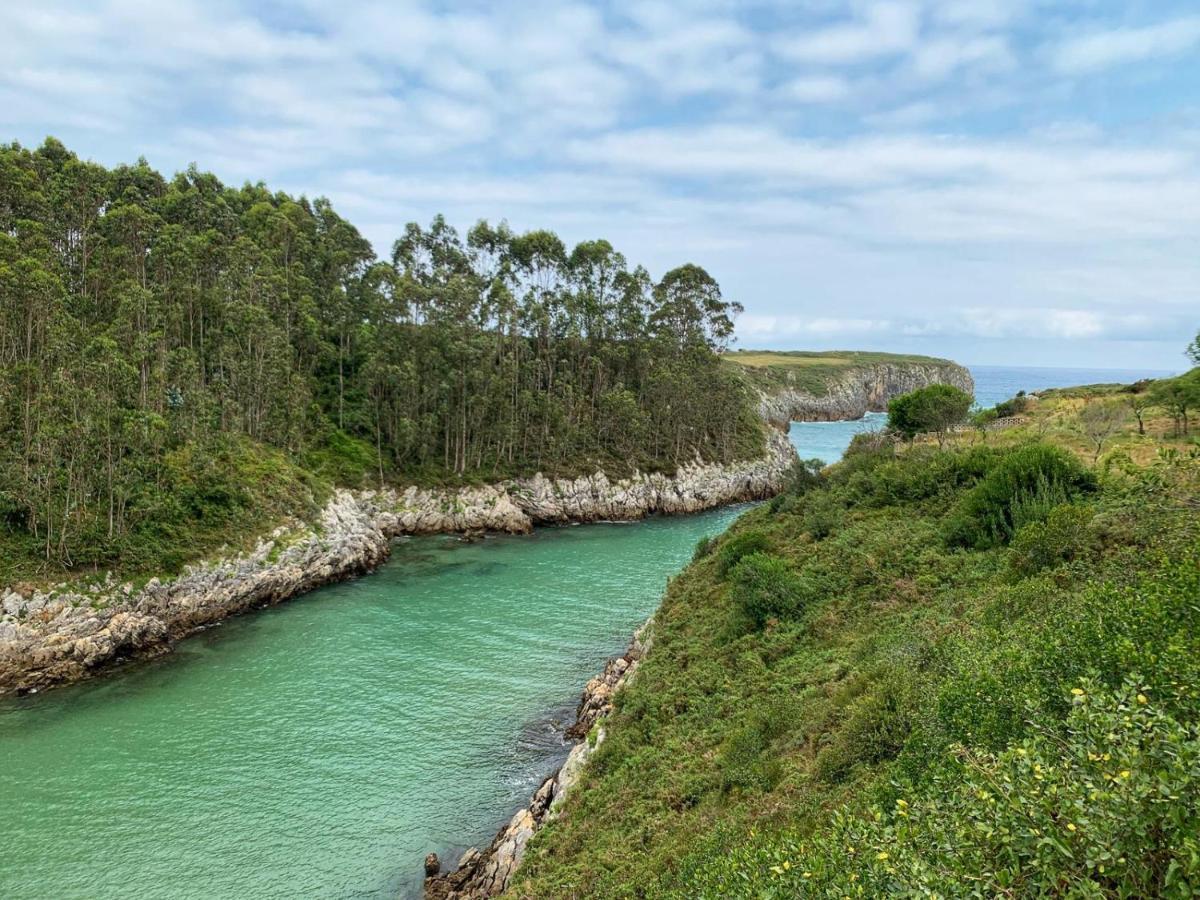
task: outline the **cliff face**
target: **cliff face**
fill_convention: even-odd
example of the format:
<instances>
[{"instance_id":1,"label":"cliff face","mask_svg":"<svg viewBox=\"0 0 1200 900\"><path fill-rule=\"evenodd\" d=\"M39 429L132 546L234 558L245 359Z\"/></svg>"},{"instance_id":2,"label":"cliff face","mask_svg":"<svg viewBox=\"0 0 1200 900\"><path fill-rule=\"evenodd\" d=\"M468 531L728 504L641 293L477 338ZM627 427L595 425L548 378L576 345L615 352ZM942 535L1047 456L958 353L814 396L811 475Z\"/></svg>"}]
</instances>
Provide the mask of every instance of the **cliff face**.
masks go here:
<instances>
[{"instance_id":1,"label":"cliff face","mask_svg":"<svg viewBox=\"0 0 1200 900\"><path fill-rule=\"evenodd\" d=\"M895 396L933 384L948 384L970 393L974 390L973 380L967 368L951 363L880 363L853 367L832 378L827 387L827 393L820 395L782 383L776 386L755 385L760 395L759 409L764 418L780 426L792 421L829 421L858 419L870 411L886 411L888 401Z\"/></svg>"},{"instance_id":2,"label":"cliff face","mask_svg":"<svg viewBox=\"0 0 1200 900\"><path fill-rule=\"evenodd\" d=\"M785 435L772 431L765 457L726 466L697 464L681 467L674 476L649 474L611 482L602 472L574 480L553 480L538 476L484 487L455 490L408 489L402 492L336 492L313 528L297 523L279 528L248 553L194 566L170 581L153 579L141 588L113 583L89 586L65 585L51 591L22 594L8 589L0 594L0 692L32 690L85 677L116 661L168 651L172 641L226 617L254 607L280 602L331 582L370 570L388 558L391 538L404 534L450 533L485 530L523 534L536 525L635 519L655 513L676 514L769 497L778 491L795 453Z\"/></svg>"}]
</instances>

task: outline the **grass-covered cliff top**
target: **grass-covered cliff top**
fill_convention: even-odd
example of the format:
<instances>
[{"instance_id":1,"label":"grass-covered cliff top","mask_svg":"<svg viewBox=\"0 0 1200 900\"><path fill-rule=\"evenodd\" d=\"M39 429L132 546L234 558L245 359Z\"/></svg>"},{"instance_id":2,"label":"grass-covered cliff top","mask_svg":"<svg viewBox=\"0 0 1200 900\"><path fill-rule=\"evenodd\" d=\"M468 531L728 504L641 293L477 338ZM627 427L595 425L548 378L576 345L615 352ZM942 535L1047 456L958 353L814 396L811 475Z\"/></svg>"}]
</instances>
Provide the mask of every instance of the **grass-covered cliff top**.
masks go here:
<instances>
[{"instance_id":1,"label":"grass-covered cliff top","mask_svg":"<svg viewBox=\"0 0 1200 900\"><path fill-rule=\"evenodd\" d=\"M636 679L618 695L605 740L558 820L533 839L513 896L744 898L927 896L1193 896L1200 887L1200 498L1200 446L1164 414L1144 415L1144 435L1131 416L1104 442L1096 466L1083 404L1112 397L1106 388L1096 395L1062 391L1027 405L1016 428L962 430L943 451L928 442L898 448L864 439L846 461L822 472L799 468L787 493L742 517L723 537L698 547L695 560L669 587L654 624L654 645Z\"/></svg>"},{"instance_id":2,"label":"grass-covered cliff top","mask_svg":"<svg viewBox=\"0 0 1200 900\"><path fill-rule=\"evenodd\" d=\"M824 394L830 381L851 369L882 364L951 366L956 365L951 360L912 354L901 354L867 351L771 351L746 349L728 352L721 356L724 361L735 365L748 374L752 383L759 387L793 387L817 395Z\"/></svg>"}]
</instances>

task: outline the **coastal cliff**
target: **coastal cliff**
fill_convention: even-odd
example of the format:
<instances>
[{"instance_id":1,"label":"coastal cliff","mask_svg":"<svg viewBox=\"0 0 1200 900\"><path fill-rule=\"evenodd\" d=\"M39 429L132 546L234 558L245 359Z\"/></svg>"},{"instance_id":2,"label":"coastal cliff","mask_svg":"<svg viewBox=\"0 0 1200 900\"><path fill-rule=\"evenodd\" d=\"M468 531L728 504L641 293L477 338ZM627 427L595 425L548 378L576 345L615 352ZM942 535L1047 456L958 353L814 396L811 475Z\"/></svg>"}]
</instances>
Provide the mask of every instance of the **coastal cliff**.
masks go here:
<instances>
[{"instance_id":1,"label":"coastal cliff","mask_svg":"<svg viewBox=\"0 0 1200 900\"><path fill-rule=\"evenodd\" d=\"M777 425L793 421L830 421L859 419L868 412L886 412L888 401L895 396L934 384L948 384L973 395L974 382L967 368L950 362L875 363L851 367L827 379L824 393L815 392L792 381L785 374L769 382L757 379L752 382L759 395L759 409L762 416Z\"/></svg>"},{"instance_id":2,"label":"coastal cliff","mask_svg":"<svg viewBox=\"0 0 1200 900\"><path fill-rule=\"evenodd\" d=\"M737 502L764 499L779 491L795 453L786 435L770 428L764 457L727 465L696 463L680 467L674 475L638 473L627 479L611 480L602 472L576 479L549 479L540 475L488 486L449 490L410 488L400 491L335 492L313 525L295 522L277 528L249 552L192 566L171 580L152 579L142 587L110 581L91 585L65 584L45 591L0 592L0 693L30 691L82 679L117 661L167 652L173 641L244 610L286 600L332 582L369 571L388 558L391 539L400 535L486 531L525 533L537 525L636 519L653 514L685 514Z\"/></svg>"}]
</instances>

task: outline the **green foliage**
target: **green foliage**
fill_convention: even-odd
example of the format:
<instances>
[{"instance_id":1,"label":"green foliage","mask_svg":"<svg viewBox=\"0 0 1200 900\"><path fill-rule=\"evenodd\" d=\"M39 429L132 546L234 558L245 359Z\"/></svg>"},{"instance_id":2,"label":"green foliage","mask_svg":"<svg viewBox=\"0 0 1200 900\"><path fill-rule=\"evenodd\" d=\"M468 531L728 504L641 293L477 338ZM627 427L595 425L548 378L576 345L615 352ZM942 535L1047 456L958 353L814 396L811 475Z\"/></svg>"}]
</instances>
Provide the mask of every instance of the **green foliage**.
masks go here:
<instances>
[{"instance_id":1,"label":"green foliage","mask_svg":"<svg viewBox=\"0 0 1200 900\"><path fill-rule=\"evenodd\" d=\"M1044 521L1035 521L1025 525L1016 532L1011 542L1009 561L1013 571L1021 575L1031 575L1064 562L1068 562L1082 556L1087 552L1092 541L1088 529L1093 517L1093 511L1082 505L1064 504L1051 510Z\"/></svg>"},{"instance_id":2,"label":"green foliage","mask_svg":"<svg viewBox=\"0 0 1200 900\"><path fill-rule=\"evenodd\" d=\"M694 562L702 559L710 555L713 551L718 542L716 536L704 536L699 539L694 549L692 559Z\"/></svg>"},{"instance_id":3,"label":"green foliage","mask_svg":"<svg viewBox=\"0 0 1200 900\"><path fill-rule=\"evenodd\" d=\"M1062 732L1042 728L997 754L965 750L916 794L900 797L867 817L844 811L810 840L786 834L759 841L735 857L719 857L690 875L687 897L1069 896L1106 897L1193 897L1200 889L1200 736L1194 723L1183 722L1154 703L1134 680L1113 693L1087 680L1074 689L1072 709Z\"/></svg>"},{"instance_id":4,"label":"green foliage","mask_svg":"<svg viewBox=\"0 0 1200 900\"><path fill-rule=\"evenodd\" d=\"M940 442L949 428L964 421L973 401L972 396L953 386L942 384L934 384L893 398L888 404L888 429L910 440L920 433L936 433Z\"/></svg>"},{"instance_id":5,"label":"green foliage","mask_svg":"<svg viewBox=\"0 0 1200 900\"><path fill-rule=\"evenodd\" d=\"M132 562L137 540L188 554L187 529L170 529L166 511L174 504L186 516L195 499L171 496L171 456L251 440L263 459L279 453L323 482L355 486L378 480L437 482L491 480L531 473L667 471L696 458L726 462L762 454L764 436L746 383L717 356L730 339L736 305L725 300L714 278L693 263L670 270L658 284L604 241L585 241L569 251L550 231L519 233L481 221L463 238L439 216L426 228L408 224L387 262L325 199L294 198L250 184L234 189L193 168L168 180L142 162L110 169L80 160L52 138L37 150L0 145L0 426L6 439L0 443L0 542L29 571ZM203 509L233 508L269 487L230 484L228 496L203 498ZM300 496L282 512L302 512Z\"/></svg>"},{"instance_id":6,"label":"green foliage","mask_svg":"<svg viewBox=\"0 0 1200 900\"><path fill-rule=\"evenodd\" d=\"M654 650L617 698L603 744L557 820L534 839L512 890L516 896L739 898L812 896L964 895L1151 896L1193 890L1196 799L1195 731L1200 713L1200 520L1196 516L1200 458L1166 452L1144 469L1130 464L1098 483L1073 461L1052 460L1026 446L940 451L920 446L902 453L864 452L824 471L818 484L800 487L791 505L759 507L742 518L719 547L746 533L765 539L772 574L790 581L789 608L766 628L747 629L736 574L723 579L707 560L673 579L656 618ZM1008 483L1024 521L1009 546L947 546L943 535L979 486ZM805 524L805 509L820 496L845 512L835 529L816 539ZM1026 495L1042 479L1076 498L1034 513ZM1039 839L1067 834L1068 857ZM1017 833L1027 808L1041 836ZM1149 700L1130 713L1126 683ZM1102 774L1129 771L1116 790ZM1153 863L1122 868L1117 864L1148 855ZM1000 808L977 793L1008 798Z\"/></svg>"},{"instance_id":7,"label":"green foliage","mask_svg":"<svg viewBox=\"0 0 1200 900\"><path fill-rule=\"evenodd\" d=\"M902 678L893 682L885 677L880 679L881 689L862 696L849 706L846 720L829 745L822 750L816 759L815 774L825 781L842 781L856 765L870 765L894 758L903 749L911 727L909 717L912 713L911 705L901 692Z\"/></svg>"},{"instance_id":8,"label":"green foliage","mask_svg":"<svg viewBox=\"0 0 1200 900\"><path fill-rule=\"evenodd\" d=\"M792 571L786 561L769 553L755 552L743 557L730 572L730 581L734 600L757 627L762 627L769 619L797 615L805 595L804 585Z\"/></svg>"},{"instance_id":9,"label":"green foliage","mask_svg":"<svg viewBox=\"0 0 1200 900\"><path fill-rule=\"evenodd\" d=\"M1017 395L1010 399L997 404L993 407L996 418L1004 418L1018 416L1026 412L1029 405L1029 400L1024 391L1020 391Z\"/></svg>"},{"instance_id":10,"label":"green foliage","mask_svg":"<svg viewBox=\"0 0 1200 900\"><path fill-rule=\"evenodd\" d=\"M746 530L727 537L722 543L717 555L717 566L719 575L723 578L727 577L731 571L743 558L752 554L766 552L772 548L769 538L763 532L755 530Z\"/></svg>"},{"instance_id":11,"label":"green foliage","mask_svg":"<svg viewBox=\"0 0 1200 900\"><path fill-rule=\"evenodd\" d=\"M824 538L836 531L845 520L846 512L839 497L831 492L821 492L809 496L803 505L802 518L805 530L815 539Z\"/></svg>"},{"instance_id":12,"label":"green foliage","mask_svg":"<svg viewBox=\"0 0 1200 900\"><path fill-rule=\"evenodd\" d=\"M1150 388L1150 396L1155 404L1162 408L1174 419L1176 434L1188 435L1189 431L1189 415L1200 407L1200 368L1196 368L1176 378L1155 381Z\"/></svg>"},{"instance_id":13,"label":"green foliage","mask_svg":"<svg viewBox=\"0 0 1200 900\"><path fill-rule=\"evenodd\" d=\"M1096 488L1095 478L1070 454L1049 444L1031 444L1017 449L1003 457L961 501L947 528L948 541L958 545L984 548L1006 543L1027 523L1045 521L1052 509Z\"/></svg>"},{"instance_id":14,"label":"green foliage","mask_svg":"<svg viewBox=\"0 0 1200 900\"><path fill-rule=\"evenodd\" d=\"M376 449L362 439L353 436L338 428L331 426L314 439L314 443L303 452L302 459L304 467L320 477L339 485L360 486L379 469L380 461Z\"/></svg>"}]
</instances>

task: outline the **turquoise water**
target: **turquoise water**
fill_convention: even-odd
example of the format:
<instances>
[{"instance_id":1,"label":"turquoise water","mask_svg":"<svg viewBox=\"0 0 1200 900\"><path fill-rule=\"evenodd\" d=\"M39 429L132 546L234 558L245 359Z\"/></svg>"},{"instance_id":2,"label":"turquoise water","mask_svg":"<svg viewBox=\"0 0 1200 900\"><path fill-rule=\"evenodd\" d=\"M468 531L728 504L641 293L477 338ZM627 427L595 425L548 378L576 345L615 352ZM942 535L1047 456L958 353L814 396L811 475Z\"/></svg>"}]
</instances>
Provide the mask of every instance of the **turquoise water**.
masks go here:
<instances>
[{"instance_id":1,"label":"turquoise water","mask_svg":"<svg viewBox=\"0 0 1200 900\"><path fill-rule=\"evenodd\" d=\"M471 544L447 537L400 542L391 561L374 575L319 591L297 601L233 619L180 644L174 654L87 684L0 703L0 897L5 900L89 898L387 898L419 893L421 860L432 849L451 861L466 845L486 842L566 753L560 724L569 721L580 689L655 608L667 578L684 565L699 537L720 532L741 510L734 508L691 517L540 531L530 537L493 537ZM979 399L990 404L1022 390L1092 381L1131 380L1144 374L1067 370L975 369ZM795 424L790 433L802 456L836 461L855 431L881 425L885 417L876 413L859 422Z\"/></svg>"},{"instance_id":2,"label":"turquoise water","mask_svg":"<svg viewBox=\"0 0 1200 900\"><path fill-rule=\"evenodd\" d=\"M175 653L97 681L0 703L0 898L88 898L391 898L418 893L423 855L433 849L453 860L466 844L486 842L566 754L559 725L570 718L580 690L655 609L668 577L685 565L699 537L720 532L742 509L731 508L691 517L653 519L635 524L546 529L526 537L492 537L471 544L445 537L400 542L391 561L373 575L315 592L303 599L230 620L179 645Z\"/></svg>"},{"instance_id":3,"label":"turquoise water","mask_svg":"<svg viewBox=\"0 0 1200 900\"><path fill-rule=\"evenodd\" d=\"M975 381L976 402L978 406L989 407L1012 397L1019 391L1031 392L1048 388L1100 383L1131 383L1142 378L1164 377L1173 373L1165 371L979 366L971 366L970 370ZM803 459L819 458L826 463L836 462L857 432L881 429L886 423L886 415L882 413L869 413L858 421L792 423L789 436Z\"/></svg>"}]
</instances>

